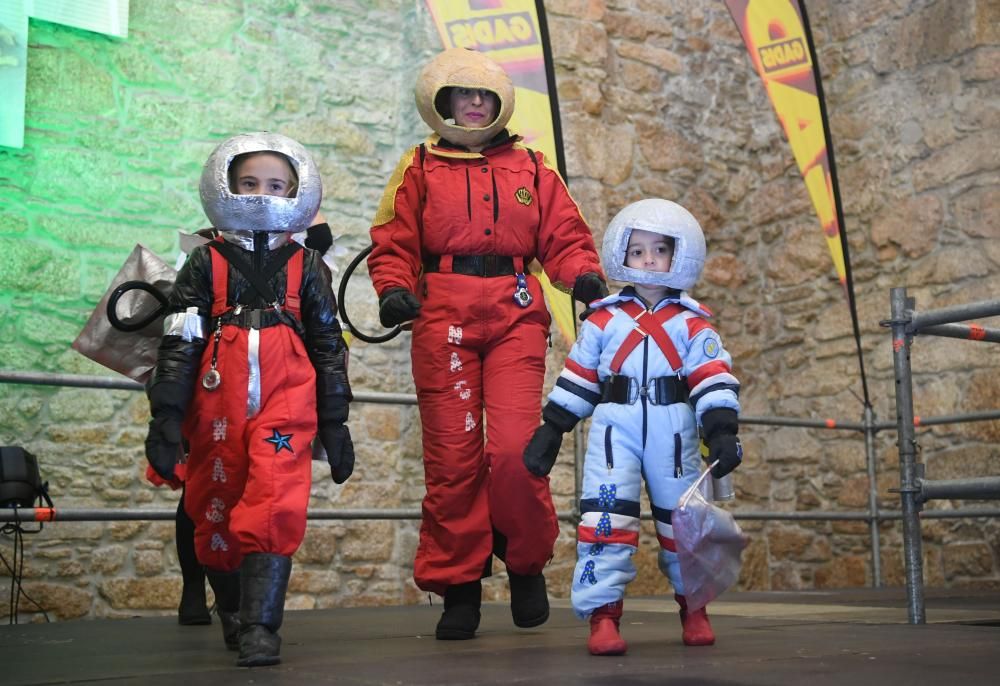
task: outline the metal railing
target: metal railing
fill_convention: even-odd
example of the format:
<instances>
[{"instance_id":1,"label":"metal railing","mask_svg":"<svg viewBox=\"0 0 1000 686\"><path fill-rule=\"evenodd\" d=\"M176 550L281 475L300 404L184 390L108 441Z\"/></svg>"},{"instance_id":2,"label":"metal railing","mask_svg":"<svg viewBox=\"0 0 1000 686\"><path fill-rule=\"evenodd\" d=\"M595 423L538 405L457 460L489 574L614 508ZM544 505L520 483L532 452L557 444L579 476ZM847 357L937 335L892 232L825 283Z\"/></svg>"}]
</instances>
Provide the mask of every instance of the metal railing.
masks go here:
<instances>
[{"instance_id":1,"label":"metal railing","mask_svg":"<svg viewBox=\"0 0 1000 686\"><path fill-rule=\"evenodd\" d=\"M730 510L737 520L772 521L866 521L871 541L871 585L876 588L882 586L881 547L878 525L883 521L904 520L904 537L909 514L904 497L902 511L878 508L876 460L874 438L877 431L898 429L898 422L878 422L871 408L866 408L861 422L772 416L740 416L741 425L796 427L823 430L843 430L863 433L869 486L867 510L764 511ZM9 508L0 510L0 522L21 521L101 521L172 520L176 515L175 509L123 508L89 509ZM0 370L0 383L139 391L145 390L142 385L127 378L10 371ZM307 515L310 520L420 520L421 509L326 509L310 508ZM578 522L584 444L579 424L575 432L574 498L572 510L556 512L561 521ZM915 424L922 426L951 423L1000 419L1000 410L911 420L911 433ZM416 405L416 394L354 391L354 401L364 403ZM941 518L1000 517L1000 509L962 508L950 510L930 511L921 514L925 518ZM947 488L942 481L939 488Z\"/></svg>"},{"instance_id":2,"label":"metal railing","mask_svg":"<svg viewBox=\"0 0 1000 686\"><path fill-rule=\"evenodd\" d=\"M1000 342L1000 330L985 328L975 324L961 325L953 323L1000 314L1000 301L986 301L918 313L915 309L915 299L908 297L906 288L893 288L890 292L890 318L880 324L891 329L895 382L900 479L899 493L902 501L904 555L909 623L923 625L926 621L923 588L923 570L920 514L924 503L936 498L981 499L1000 499L1000 477L987 476L943 481L925 480L924 464L918 462L915 424L927 424L915 418L913 402L913 381L910 354L913 337L919 334L988 342Z\"/></svg>"}]
</instances>

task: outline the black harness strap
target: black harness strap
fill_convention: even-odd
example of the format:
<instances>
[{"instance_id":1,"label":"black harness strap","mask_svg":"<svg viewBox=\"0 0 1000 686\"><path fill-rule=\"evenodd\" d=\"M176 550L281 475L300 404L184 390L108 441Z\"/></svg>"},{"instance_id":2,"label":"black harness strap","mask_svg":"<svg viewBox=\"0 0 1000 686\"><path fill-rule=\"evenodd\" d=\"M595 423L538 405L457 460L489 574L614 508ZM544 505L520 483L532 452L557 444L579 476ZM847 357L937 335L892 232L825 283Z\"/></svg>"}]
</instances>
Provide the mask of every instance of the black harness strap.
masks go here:
<instances>
[{"instance_id":1,"label":"black harness strap","mask_svg":"<svg viewBox=\"0 0 1000 686\"><path fill-rule=\"evenodd\" d=\"M304 336L304 329L300 321L290 313L285 310L277 300L277 296L269 282L272 277L277 274L302 247L298 243L293 241L275 251L273 260L261 271L255 270L244 257L240 249L222 240L212 240L208 245L213 248L231 265L241 273L264 300L273 307L274 316L297 332L300 336Z\"/></svg>"}]
</instances>

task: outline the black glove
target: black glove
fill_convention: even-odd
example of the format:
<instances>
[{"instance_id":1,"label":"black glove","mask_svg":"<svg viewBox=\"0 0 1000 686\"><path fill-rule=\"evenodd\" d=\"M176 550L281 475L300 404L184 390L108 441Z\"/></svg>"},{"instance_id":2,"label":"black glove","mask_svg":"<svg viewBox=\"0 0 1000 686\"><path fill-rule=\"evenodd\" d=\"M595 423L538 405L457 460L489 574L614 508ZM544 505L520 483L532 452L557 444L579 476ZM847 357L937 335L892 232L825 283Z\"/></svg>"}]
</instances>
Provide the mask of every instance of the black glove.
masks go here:
<instances>
[{"instance_id":1,"label":"black glove","mask_svg":"<svg viewBox=\"0 0 1000 686\"><path fill-rule=\"evenodd\" d=\"M709 449L708 464L719 462L712 470L712 477L721 478L736 469L741 464L743 453L742 446L737 436L738 430L738 417L736 411L728 408L717 408L705 412L702 417L702 425L705 437L705 441Z\"/></svg>"},{"instance_id":2,"label":"black glove","mask_svg":"<svg viewBox=\"0 0 1000 686\"><path fill-rule=\"evenodd\" d=\"M379 318L382 325L388 328L404 323L417 317L421 308L421 304L414 294L402 287L390 288L379 298Z\"/></svg>"},{"instance_id":3,"label":"black glove","mask_svg":"<svg viewBox=\"0 0 1000 686\"><path fill-rule=\"evenodd\" d=\"M585 305L589 305L593 301L606 297L608 293L607 285L599 275L593 272L588 272L577 277L573 288L572 297Z\"/></svg>"},{"instance_id":4,"label":"black glove","mask_svg":"<svg viewBox=\"0 0 1000 686\"><path fill-rule=\"evenodd\" d=\"M177 463L182 439L180 418L172 413L151 419L145 443L145 451L147 459L153 469L159 476L168 481L174 479L174 468Z\"/></svg>"},{"instance_id":5,"label":"black glove","mask_svg":"<svg viewBox=\"0 0 1000 686\"><path fill-rule=\"evenodd\" d=\"M307 230L307 236L304 242L305 247L318 251L321 255L326 253L333 244L333 239L331 230L327 222L323 222L309 227Z\"/></svg>"},{"instance_id":6,"label":"black glove","mask_svg":"<svg viewBox=\"0 0 1000 686\"><path fill-rule=\"evenodd\" d=\"M606 283L595 273L589 272L579 276L575 282L573 290L572 297L586 306L595 300L602 299L608 295L608 289ZM588 307L578 316L581 321L585 320L588 316L594 312L594 309Z\"/></svg>"},{"instance_id":7,"label":"black glove","mask_svg":"<svg viewBox=\"0 0 1000 686\"><path fill-rule=\"evenodd\" d=\"M548 475L555 463L562 441L562 435L572 430L579 420L577 416L560 406L549 402L543 410L544 423L537 428L525 449L523 460L528 471L537 476L542 477Z\"/></svg>"},{"instance_id":8,"label":"black glove","mask_svg":"<svg viewBox=\"0 0 1000 686\"><path fill-rule=\"evenodd\" d=\"M549 474L556 460L562 441L563 433L549 423L544 423L537 428L525 449L523 460L527 470L536 476L543 477Z\"/></svg>"},{"instance_id":9,"label":"black glove","mask_svg":"<svg viewBox=\"0 0 1000 686\"><path fill-rule=\"evenodd\" d=\"M353 472L355 461L355 457L353 444L348 427L344 423L328 422L319 428L319 437L327 455L327 460L331 468L332 479L337 484L342 484L350 477Z\"/></svg>"}]
</instances>

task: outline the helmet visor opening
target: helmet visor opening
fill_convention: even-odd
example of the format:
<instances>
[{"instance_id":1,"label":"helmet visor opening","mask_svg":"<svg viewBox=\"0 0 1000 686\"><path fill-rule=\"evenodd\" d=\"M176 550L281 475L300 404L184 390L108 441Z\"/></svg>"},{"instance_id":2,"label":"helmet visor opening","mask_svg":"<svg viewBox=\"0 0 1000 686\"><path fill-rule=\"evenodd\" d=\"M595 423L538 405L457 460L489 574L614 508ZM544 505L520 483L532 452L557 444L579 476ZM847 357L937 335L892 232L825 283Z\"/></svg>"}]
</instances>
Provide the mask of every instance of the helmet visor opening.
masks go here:
<instances>
[{"instance_id":1,"label":"helmet visor opening","mask_svg":"<svg viewBox=\"0 0 1000 686\"><path fill-rule=\"evenodd\" d=\"M488 101L492 108L493 117L487 122L483 122L481 126L478 125L474 128L487 128L493 125L500 117L501 104L499 95L491 89L480 86L466 86L454 85L440 88L434 98L434 107L439 116L448 124L462 126L456 122L456 117L452 105L452 95L457 92L464 92L470 96L473 92L478 92L484 100Z\"/></svg>"},{"instance_id":2,"label":"helmet visor opening","mask_svg":"<svg viewBox=\"0 0 1000 686\"><path fill-rule=\"evenodd\" d=\"M283 166L288 174L288 186L284 193L278 194L259 192L251 194L274 195L282 197L293 198L297 196L298 184L297 166L294 159L283 153L272 150L261 150L239 154L233 157L229 165L227 173L230 192L236 195L245 194L250 194L242 192L239 186L241 169L245 163L252 159L269 156L285 162Z\"/></svg>"}]
</instances>

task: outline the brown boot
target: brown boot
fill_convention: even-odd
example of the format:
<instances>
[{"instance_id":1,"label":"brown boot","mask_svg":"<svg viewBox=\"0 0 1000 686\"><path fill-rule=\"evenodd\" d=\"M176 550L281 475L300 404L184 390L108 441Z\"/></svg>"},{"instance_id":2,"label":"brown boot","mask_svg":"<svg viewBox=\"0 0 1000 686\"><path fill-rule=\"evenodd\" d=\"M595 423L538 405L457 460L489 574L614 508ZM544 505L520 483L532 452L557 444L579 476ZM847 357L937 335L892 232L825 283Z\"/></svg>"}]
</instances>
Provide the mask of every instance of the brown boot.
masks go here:
<instances>
[{"instance_id":1,"label":"brown boot","mask_svg":"<svg viewBox=\"0 0 1000 686\"><path fill-rule=\"evenodd\" d=\"M623 609L623 601L617 601L598 608L590 617L590 636L588 640L588 650L593 655L603 656L620 655L625 654L628 646L619 633L619 624Z\"/></svg>"},{"instance_id":2,"label":"brown boot","mask_svg":"<svg viewBox=\"0 0 1000 686\"><path fill-rule=\"evenodd\" d=\"M692 646L704 646L713 645L715 641L715 636L708 618L705 606L693 611L688 611L685 596L675 595L675 599L680 606L680 614L683 630L682 638L685 645Z\"/></svg>"}]
</instances>

